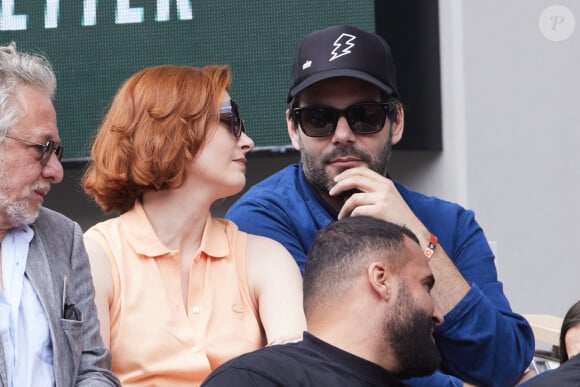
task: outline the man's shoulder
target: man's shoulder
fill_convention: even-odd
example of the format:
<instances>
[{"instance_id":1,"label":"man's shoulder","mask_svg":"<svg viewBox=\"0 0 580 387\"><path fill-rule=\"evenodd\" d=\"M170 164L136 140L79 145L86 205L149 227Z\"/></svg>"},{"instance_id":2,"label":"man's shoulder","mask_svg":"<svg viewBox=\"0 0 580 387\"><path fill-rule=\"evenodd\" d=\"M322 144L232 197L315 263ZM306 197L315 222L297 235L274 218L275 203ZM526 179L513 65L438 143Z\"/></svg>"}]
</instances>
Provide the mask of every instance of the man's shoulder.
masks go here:
<instances>
[{"instance_id":1,"label":"man's shoulder","mask_svg":"<svg viewBox=\"0 0 580 387\"><path fill-rule=\"evenodd\" d=\"M73 227L75 222L68 217L61 213L45 207L40 207L39 211L39 215L34 223L37 228L52 227L60 227L64 226Z\"/></svg>"},{"instance_id":2,"label":"man's shoulder","mask_svg":"<svg viewBox=\"0 0 580 387\"><path fill-rule=\"evenodd\" d=\"M273 383L282 382L286 385L291 385L297 370L302 368L309 363L303 359L303 354L296 343L285 344L262 348L252 352L244 354L226 362L213 372L207 379L204 384L212 385L212 380L219 380L219 386L226 379L235 379L243 374L252 374L262 379Z\"/></svg>"},{"instance_id":3,"label":"man's shoulder","mask_svg":"<svg viewBox=\"0 0 580 387\"><path fill-rule=\"evenodd\" d=\"M299 164L291 164L261 181L255 184L246 191L232 206L228 214L237 211L237 208L249 205L252 206L260 203L268 206L277 204L284 207L287 202L296 200L297 182L299 178Z\"/></svg>"},{"instance_id":4,"label":"man's shoulder","mask_svg":"<svg viewBox=\"0 0 580 387\"><path fill-rule=\"evenodd\" d=\"M391 376L385 376L386 371L381 369L379 373L381 377L377 379L377 374L372 372L370 376L366 373L369 369L365 360L365 367L360 367L360 360L350 355L336 355L337 348L333 348L327 344L323 344L305 336L305 341L274 346L263 348L236 358L227 362L212 373L206 381L207 386L227 386L231 385L246 386L264 385L273 386L341 386L364 385L407 386ZM348 361L356 359L354 366ZM380 379L381 384L375 383Z\"/></svg>"},{"instance_id":5,"label":"man's shoulder","mask_svg":"<svg viewBox=\"0 0 580 387\"><path fill-rule=\"evenodd\" d=\"M249 189L244 196L253 195L257 195L274 192L287 192L287 187L290 186L294 187L299 174L299 164L295 163L287 166L262 180L251 187Z\"/></svg>"},{"instance_id":6,"label":"man's shoulder","mask_svg":"<svg viewBox=\"0 0 580 387\"><path fill-rule=\"evenodd\" d=\"M304 350L302 342L291 343L276 345L265 347L243 355L231 361L231 365L238 368L255 369L264 369L270 371L278 369L287 368L293 364L302 364L306 354Z\"/></svg>"},{"instance_id":7,"label":"man's shoulder","mask_svg":"<svg viewBox=\"0 0 580 387\"><path fill-rule=\"evenodd\" d=\"M580 385L580 355L576 355L576 356L563 363L556 369L540 374L534 378L530 379L530 383L524 383L525 386L535 387L554 386L561 386L563 387L576 386Z\"/></svg>"},{"instance_id":8,"label":"man's shoulder","mask_svg":"<svg viewBox=\"0 0 580 387\"><path fill-rule=\"evenodd\" d=\"M76 238L75 233L78 233L80 237L82 232L80 226L75 222L63 214L47 208L41 207L37 218L31 226L34 229L35 235L46 241L61 241L62 243L69 244L72 240Z\"/></svg>"},{"instance_id":9,"label":"man's shoulder","mask_svg":"<svg viewBox=\"0 0 580 387\"><path fill-rule=\"evenodd\" d=\"M473 212L466 209L460 204L443 199L436 196L431 196L411 189L396 181L395 182L397 189L405 201L413 211L420 219L423 214L429 214L434 215L439 214L442 216L450 216L453 214L468 213Z\"/></svg>"},{"instance_id":10,"label":"man's shoulder","mask_svg":"<svg viewBox=\"0 0 580 387\"><path fill-rule=\"evenodd\" d=\"M412 189L408 187L397 181L394 181L397 188L399 192L405 200L407 200L418 203L425 204L435 205L443 207L454 208L463 208L460 204L435 196L429 195Z\"/></svg>"}]
</instances>

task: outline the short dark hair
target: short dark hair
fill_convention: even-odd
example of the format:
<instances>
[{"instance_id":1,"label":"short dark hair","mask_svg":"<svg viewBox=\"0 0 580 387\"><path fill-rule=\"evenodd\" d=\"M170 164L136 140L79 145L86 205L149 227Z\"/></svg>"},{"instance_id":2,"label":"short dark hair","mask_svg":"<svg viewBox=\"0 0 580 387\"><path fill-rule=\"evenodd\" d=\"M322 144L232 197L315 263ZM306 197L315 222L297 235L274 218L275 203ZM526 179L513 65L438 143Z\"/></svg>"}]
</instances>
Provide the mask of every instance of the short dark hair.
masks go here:
<instances>
[{"instance_id":1,"label":"short dark hair","mask_svg":"<svg viewBox=\"0 0 580 387\"><path fill-rule=\"evenodd\" d=\"M339 298L351 285L351 279L367 267L368 263L379 260L388 263L395 271L405 265L401 257L405 236L419 243L414 233L405 227L367 216L357 216L342 219L332 223L319 231L315 240L308 254L304 270L303 283L304 307L307 318L311 307L316 309L315 300L320 297L332 303L331 297Z\"/></svg>"},{"instance_id":2,"label":"short dark hair","mask_svg":"<svg viewBox=\"0 0 580 387\"><path fill-rule=\"evenodd\" d=\"M565 341L565 337L568 330L576 325L580 324L580 301L577 301L568 311L565 316L563 320L562 325L560 332L560 346L559 351L560 363L566 362L569 358L567 353L567 349Z\"/></svg>"}]
</instances>

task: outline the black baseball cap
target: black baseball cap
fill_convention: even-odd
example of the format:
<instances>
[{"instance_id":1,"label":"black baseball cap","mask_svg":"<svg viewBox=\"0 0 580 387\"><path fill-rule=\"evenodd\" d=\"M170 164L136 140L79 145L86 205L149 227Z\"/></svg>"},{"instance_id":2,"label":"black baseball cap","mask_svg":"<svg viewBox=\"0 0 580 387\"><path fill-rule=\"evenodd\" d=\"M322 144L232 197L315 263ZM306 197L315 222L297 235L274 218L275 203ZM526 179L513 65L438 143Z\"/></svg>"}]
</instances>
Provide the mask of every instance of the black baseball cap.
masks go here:
<instances>
[{"instance_id":1,"label":"black baseball cap","mask_svg":"<svg viewBox=\"0 0 580 387\"><path fill-rule=\"evenodd\" d=\"M399 96L396 85L396 78L394 60L389 46L380 36L351 26L342 25L330 27L307 34L297 48L292 68L292 74L291 85L288 96L288 102L306 88L319 81L335 77L352 77L366 81L378 87L388 95Z\"/></svg>"}]
</instances>

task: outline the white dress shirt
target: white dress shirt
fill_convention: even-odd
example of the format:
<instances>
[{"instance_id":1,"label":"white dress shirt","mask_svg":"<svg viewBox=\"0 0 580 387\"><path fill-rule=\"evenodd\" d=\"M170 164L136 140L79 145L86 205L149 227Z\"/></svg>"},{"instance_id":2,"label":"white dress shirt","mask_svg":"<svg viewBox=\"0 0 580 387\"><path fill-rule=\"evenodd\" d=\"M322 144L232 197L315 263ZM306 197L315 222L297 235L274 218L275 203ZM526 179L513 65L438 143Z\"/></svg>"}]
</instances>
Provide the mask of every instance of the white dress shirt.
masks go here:
<instances>
[{"instance_id":1,"label":"white dress shirt","mask_svg":"<svg viewBox=\"0 0 580 387\"><path fill-rule=\"evenodd\" d=\"M47 317L39 298L25 274L29 245L34 235L34 231L27 225L8 231L1 243L2 259L2 270L4 289L0 289L0 331L1 341L4 351L9 387L46 386L55 386L55 380L53 366L53 353Z\"/></svg>"}]
</instances>

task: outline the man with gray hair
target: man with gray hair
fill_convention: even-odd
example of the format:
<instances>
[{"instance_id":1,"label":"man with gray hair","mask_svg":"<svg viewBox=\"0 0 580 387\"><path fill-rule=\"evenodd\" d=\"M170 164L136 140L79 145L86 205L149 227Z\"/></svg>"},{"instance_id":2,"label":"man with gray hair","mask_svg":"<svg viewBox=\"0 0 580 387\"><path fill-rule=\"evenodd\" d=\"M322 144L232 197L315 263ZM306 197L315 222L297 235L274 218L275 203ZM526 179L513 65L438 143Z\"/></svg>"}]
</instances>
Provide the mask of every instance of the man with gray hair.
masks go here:
<instances>
[{"instance_id":1,"label":"man with gray hair","mask_svg":"<svg viewBox=\"0 0 580 387\"><path fill-rule=\"evenodd\" d=\"M15 43L0 47L0 386L120 386L118 380L110 371L110 353L104 348L99 332L99 324L94 303L94 293L89 263L83 244L82 232L78 224L58 213L41 207L52 185L62 182L63 168L60 162L63 152L57 127L56 113L52 101L56 88L56 79L50 64L43 56L18 52Z\"/></svg>"},{"instance_id":2,"label":"man with gray hair","mask_svg":"<svg viewBox=\"0 0 580 387\"><path fill-rule=\"evenodd\" d=\"M435 281L416 236L405 227L371 217L362 216L344 218L329 225L319 231L306 260L303 287L304 306L308 327L301 342L267 347L239 357L217 368L204 382L203 387L298 386L304 387L377 386L406 386L400 378L429 375L439 367L440 357L432 335L436 326L442 323L443 318L430 293Z\"/></svg>"}]
</instances>

